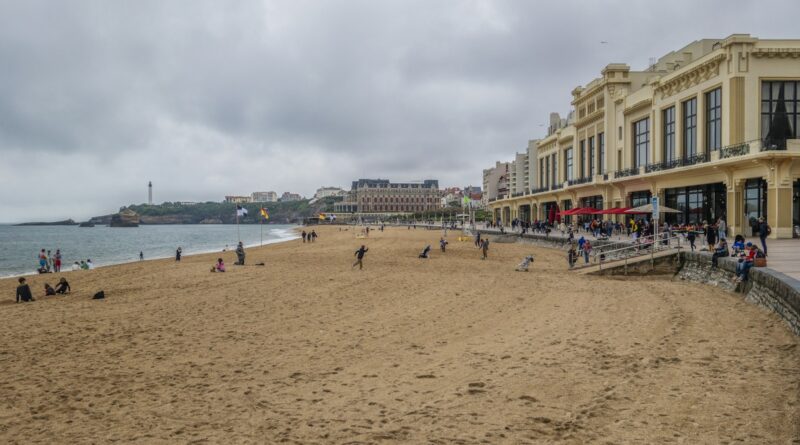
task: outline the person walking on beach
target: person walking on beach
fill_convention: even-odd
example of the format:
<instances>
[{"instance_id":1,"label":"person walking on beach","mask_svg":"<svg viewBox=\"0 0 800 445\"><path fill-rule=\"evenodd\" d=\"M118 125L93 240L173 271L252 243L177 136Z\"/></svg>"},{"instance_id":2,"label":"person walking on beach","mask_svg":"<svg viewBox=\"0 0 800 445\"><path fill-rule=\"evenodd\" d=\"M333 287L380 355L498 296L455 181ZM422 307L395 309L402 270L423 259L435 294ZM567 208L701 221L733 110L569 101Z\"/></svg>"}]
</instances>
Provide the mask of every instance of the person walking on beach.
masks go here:
<instances>
[{"instance_id":1,"label":"person walking on beach","mask_svg":"<svg viewBox=\"0 0 800 445\"><path fill-rule=\"evenodd\" d=\"M27 302L31 301L35 301L33 297L29 286L26 282L26 280L23 276L18 279L19 285L16 290L16 303L19 303L20 301Z\"/></svg>"},{"instance_id":2,"label":"person walking on beach","mask_svg":"<svg viewBox=\"0 0 800 445\"><path fill-rule=\"evenodd\" d=\"M475 246L479 248L481 247L481 234L479 233L477 233L475 240Z\"/></svg>"},{"instance_id":3,"label":"person walking on beach","mask_svg":"<svg viewBox=\"0 0 800 445\"><path fill-rule=\"evenodd\" d=\"M440 248L443 253L446 252L446 247L448 243L444 238L440 238L440 243L439 241L440 247Z\"/></svg>"},{"instance_id":4,"label":"person walking on beach","mask_svg":"<svg viewBox=\"0 0 800 445\"><path fill-rule=\"evenodd\" d=\"M240 265L245 265L245 253L243 245L244 244L240 241L237 246L236 251L236 253L238 260L235 264Z\"/></svg>"},{"instance_id":5,"label":"person walking on beach","mask_svg":"<svg viewBox=\"0 0 800 445\"><path fill-rule=\"evenodd\" d=\"M54 259L54 271L58 274L61 270L62 260L62 256L59 248L58 250L57 248L56 253Z\"/></svg>"},{"instance_id":6,"label":"person walking on beach","mask_svg":"<svg viewBox=\"0 0 800 445\"><path fill-rule=\"evenodd\" d=\"M489 240L488 239L484 239L481 243L482 258L481 259L483 260L487 259L488 255L489 244Z\"/></svg>"},{"instance_id":7,"label":"person walking on beach","mask_svg":"<svg viewBox=\"0 0 800 445\"><path fill-rule=\"evenodd\" d=\"M48 250L47 253L47 268L48 272L52 272L54 268L54 264L52 255L50 250Z\"/></svg>"},{"instance_id":8,"label":"person walking on beach","mask_svg":"<svg viewBox=\"0 0 800 445\"><path fill-rule=\"evenodd\" d=\"M304 229L301 233L302 242L305 243L306 243L306 235L307 235Z\"/></svg>"},{"instance_id":9,"label":"person walking on beach","mask_svg":"<svg viewBox=\"0 0 800 445\"><path fill-rule=\"evenodd\" d=\"M369 250L364 246L366 245L361 245L361 246L356 252L355 250L354 256L356 256L356 262L352 265L353 269L357 264L359 266L359 270L363 270L363 260L365 253Z\"/></svg>"},{"instance_id":10,"label":"person walking on beach","mask_svg":"<svg viewBox=\"0 0 800 445\"><path fill-rule=\"evenodd\" d=\"M143 252L141 251L140 250L139 256L139 260L142 261L144 260Z\"/></svg>"},{"instance_id":11,"label":"person walking on beach","mask_svg":"<svg viewBox=\"0 0 800 445\"><path fill-rule=\"evenodd\" d=\"M178 247L176 251L175 261L178 262L180 262L181 261L182 249L181 247Z\"/></svg>"},{"instance_id":12,"label":"person walking on beach","mask_svg":"<svg viewBox=\"0 0 800 445\"><path fill-rule=\"evenodd\" d=\"M315 241L318 236L315 231L316 230L312 230L311 235L310 234L312 243Z\"/></svg>"},{"instance_id":13,"label":"person walking on beach","mask_svg":"<svg viewBox=\"0 0 800 445\"><path fill-rule=\"evenodd\" d=\"M41 249L40 253L38 257L39 263L39 269L40 273L43 271L47 271L47 256L45 252L45 249Z\"/></svg>"}]
</instances>

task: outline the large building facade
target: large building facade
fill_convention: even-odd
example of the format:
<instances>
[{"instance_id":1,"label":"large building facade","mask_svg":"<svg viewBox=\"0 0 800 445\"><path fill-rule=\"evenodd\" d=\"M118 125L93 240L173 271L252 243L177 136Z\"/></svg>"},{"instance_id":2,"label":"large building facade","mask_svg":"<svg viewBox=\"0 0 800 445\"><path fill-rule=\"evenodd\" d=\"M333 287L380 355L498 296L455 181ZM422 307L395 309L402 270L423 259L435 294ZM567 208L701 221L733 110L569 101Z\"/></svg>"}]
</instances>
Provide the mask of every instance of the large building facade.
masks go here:
<instances>
[{"instance_id":1,"label":"large building facade","mask_svg":"<svg viewBox=\"0 0 800 445\"><path fill-rule=\"evenodd\" d=\"M601 71L602 77L572 91L572 111L566 120L551 118L549 134L538 142L535 160L528 158L536 177L529 171L529 187L522 195L497 197L489 203L495 217L506 222L516 217L523 220L546 219L552 206L564 210L575 207L610 208L639 206L658 196L663 205L677 209L681 213L664 215L670 223L699 223L724 217L733 232L752 236L754 221L763 216L773 229L771 237L790 238L800 219L800 141L797 128L800 123L800 40L759 40L743 33L723 39L703 39L662 57L645 71L633 71L625 64L610 64Z\"/></svg>"},{"instance_id":2,"label":"large building facade","mask_svg":"<svg viewBox=\"0 0 800 445\"><path fill-rule=\"evenodd\" d=\"M382 179L360 179L352 182L352 187L343 201L334 205L335 212L356 213L414 213L437 210L441 207L441 194L438 184L438 180L425 180L421 182L395 183Z\"/></svg>"}]
</instances>

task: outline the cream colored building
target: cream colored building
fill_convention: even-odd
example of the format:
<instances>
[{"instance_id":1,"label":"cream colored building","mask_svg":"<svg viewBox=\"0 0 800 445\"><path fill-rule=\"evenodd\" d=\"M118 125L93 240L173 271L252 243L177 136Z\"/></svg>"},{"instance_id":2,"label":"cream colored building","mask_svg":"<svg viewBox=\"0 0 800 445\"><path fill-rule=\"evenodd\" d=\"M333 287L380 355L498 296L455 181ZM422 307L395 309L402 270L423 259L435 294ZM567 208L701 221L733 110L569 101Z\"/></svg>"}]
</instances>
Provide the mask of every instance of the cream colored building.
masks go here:
<instances>
[{"instance_id":1,"label":"cream colored building","mask_svg":"<svg viewBox=\"0 0 800 445\"><path fill-rule=\"evenodd\" d=\"M495 166L488 169L483 170L483 199L487 201L507 197L509 190L510 163L497 161Z\"/></svg>"},{"instance_id":2,"label":"cream colored building","mask_svg":"<svg viewBox=\"0 0 800 445\"><path fill-rule=\"evenodd\" d=\"M666 215L667 221L677 223L712 221L724 216L732 234L753 235L752 223L763 216L772 228L772 238L790 238L800 218L800 142L797 127L800 122L800 40L761 40L742 33L723 39L703 39L664 56L645 71L633 71L625 64L607 64L598 78L572 91L573 117L557 123L537 145L536 178L525 195L493 200L489 205L497 218L507 222L515 217L525 220L547 219L552 205L564 210L575 207L612 208L647 204L652 196L659 196L661 204L681 210L680 214Z\"/></svg>"}]
</instances>

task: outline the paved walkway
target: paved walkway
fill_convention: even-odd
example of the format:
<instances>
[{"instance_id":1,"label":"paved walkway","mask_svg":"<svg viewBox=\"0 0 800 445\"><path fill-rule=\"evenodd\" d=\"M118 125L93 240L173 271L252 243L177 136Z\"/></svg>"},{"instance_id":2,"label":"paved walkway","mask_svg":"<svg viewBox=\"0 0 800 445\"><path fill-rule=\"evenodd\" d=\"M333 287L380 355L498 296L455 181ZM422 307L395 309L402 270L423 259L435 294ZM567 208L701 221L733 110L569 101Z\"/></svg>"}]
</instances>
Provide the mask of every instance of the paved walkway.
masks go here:
<instances>
[{"instance_id":1,"label":"paved walkway","mask_svg":"<svg viewBox=\"0 0 800 445\"><path fill-rule=\"evenodd\" d=\"M800 281L800 239L791 239L771 240L767 239L768 253L768 257L767 262L768 268L781 272ZM755 241L760 248L760 243L756 237Z\"/></svg>"}]
</instances>

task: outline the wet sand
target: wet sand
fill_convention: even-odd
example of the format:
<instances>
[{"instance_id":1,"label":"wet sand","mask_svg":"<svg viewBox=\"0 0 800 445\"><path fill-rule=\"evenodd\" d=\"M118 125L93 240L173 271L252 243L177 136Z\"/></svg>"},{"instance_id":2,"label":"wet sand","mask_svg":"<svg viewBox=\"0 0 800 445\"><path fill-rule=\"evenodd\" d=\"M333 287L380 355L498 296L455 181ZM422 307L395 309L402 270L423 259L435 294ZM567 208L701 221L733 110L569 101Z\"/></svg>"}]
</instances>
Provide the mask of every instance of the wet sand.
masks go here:
<instances>
[{"instance_id":1,"label":"wet sand","mask_svg":"<svg viewBox=\"0 0 800 445\"><path fill-rule=\"evenodd\" d=\"M355 239L354 232L322 227L318 241L307 245L298 240L248 251L248 263L266 262L266 266L233 267L234 253L222 253L229 270L223 274L208 272L219 254L184 257L184 261L156 260L65 274L74 289L68 297L48 297L31 304L12 304L16 279L0 279L0 442L5 443L515 443L792 443L800 440L800 343L774 315L719 289L658 278L625 280L569 274L563 252L516 244L492 243L486 262L471 242L459 242L451 231L447 253L438 251L439 231L393 229L372 232L368 240ZM352 269L353 253L362 242L369 248L362 271ZM528 253L537 255L529 273L514 272L515 265ZM46 280L55 285L57 275L28 278L37 296ZM434 247L431 260L416 258L426 243ZM106 301L90 301L91 295L103 288Z\"/></svg>"}]
</instances>

